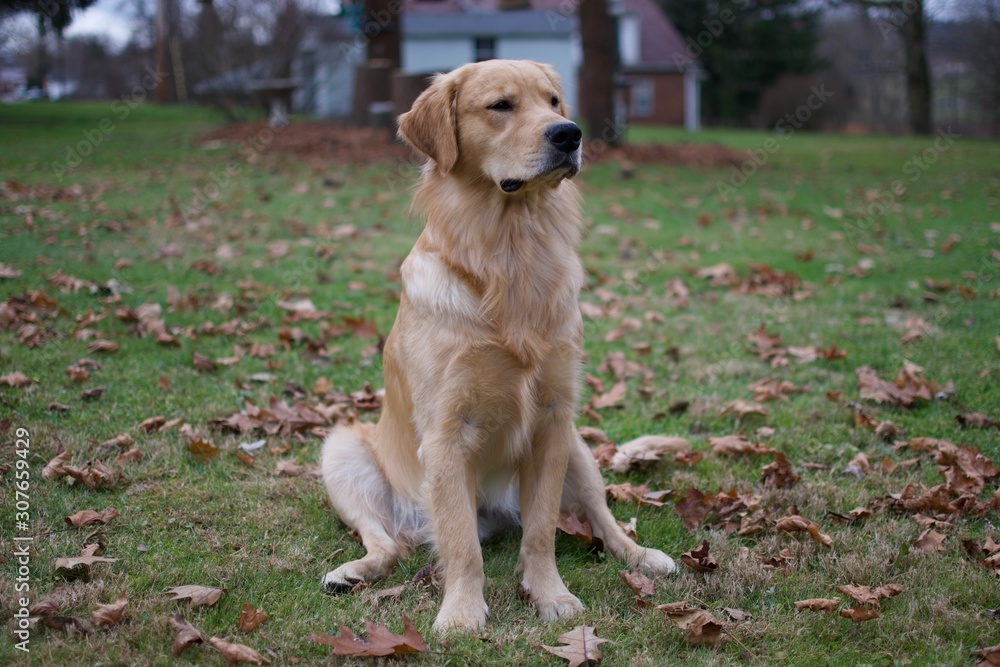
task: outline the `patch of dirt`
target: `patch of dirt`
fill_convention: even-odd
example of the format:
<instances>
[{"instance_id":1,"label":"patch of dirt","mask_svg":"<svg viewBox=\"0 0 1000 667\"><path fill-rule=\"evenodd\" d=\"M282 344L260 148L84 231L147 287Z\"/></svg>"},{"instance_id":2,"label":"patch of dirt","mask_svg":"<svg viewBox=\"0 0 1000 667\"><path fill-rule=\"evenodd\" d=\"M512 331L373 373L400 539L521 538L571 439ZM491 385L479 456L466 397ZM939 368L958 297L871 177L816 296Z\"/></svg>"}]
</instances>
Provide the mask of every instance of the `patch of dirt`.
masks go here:
<instances>
[{"instance_id":1,"label":"patch of dirt","mask_svg":"<svg viewBox=\"0 0 1000 667\"><path fill-rule=\"evenodd\" d=\"M420 159L409 148L395 137L393 131L383 128L360 127L334 123L296 121L283 128L271 129L265 121L226 125L200 136L201 145L224 144L247 145L261 152L290 153L305 161L342 164L388 162ZM585 148L585 160L589 162L601 162L609 160L626 161L638 164L654 163L696 167L719 167L740 165L746 156L740 152L715 144L631 144L621 148L597 152L589 146Z\"/></svg>"},{"instance_id":2,"label":"patch of dirt","mask_svg":"<svg viewBox=\"0 0 1000 667\"><path fill-rule=\"evenodd\" d=\"M678 166L711 168L716 167L737 166L743 163L747 158L746 154L717 144L664 144L650 143L636 144L632 143L620 148L608 150L598 155L591 155L592 151L585 151L585 159L600 161L612 159L625 160L638 164L666 164Z\"/></svg>"},{"instance_id":3,"label":"patch of dirt","mask_svg":"<svg viewBox=\"0 0 1000 667\"><path fill-rule=\"evenodd\" d=\"M218 142L225 144L246 144L263 153L273 152L290 153L305 161L346 164L401 161L411 157L413 152L403 143L395 139L393 131L385 128L358 127L339 124L304 121L295 121L283 128L271 129L266 121L232 124L213 130L201 136L198 142L203 146Z\"/></svg>"}]
</instances>

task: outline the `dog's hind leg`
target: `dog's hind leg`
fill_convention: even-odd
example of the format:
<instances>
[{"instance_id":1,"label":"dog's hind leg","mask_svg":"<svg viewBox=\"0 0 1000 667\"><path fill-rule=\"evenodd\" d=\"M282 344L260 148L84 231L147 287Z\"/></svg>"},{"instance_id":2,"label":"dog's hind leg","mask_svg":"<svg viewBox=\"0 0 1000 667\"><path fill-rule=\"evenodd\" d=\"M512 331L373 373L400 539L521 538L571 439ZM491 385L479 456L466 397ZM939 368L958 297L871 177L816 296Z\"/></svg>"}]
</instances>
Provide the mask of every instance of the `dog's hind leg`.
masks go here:
<instances>
[{"instance_id":1,"label":"dog's hind leg","mask_svg":"<svg viewBox=\"0 0 1000 667\"><path fill-rule=\"evenodd\" d=\"M323 579L323 587L327 593L346 593L360 582L372 582L385 576L405 553L405 548L394 536L394 491L375 462L364 440L374 434L371 425L358 425L336 428L322 444L321 473L331 501L341 520L359 533L367 554L360 559L346 563L327 573Z\"/></svg>"},{"instance_id":2,"label":"dog's hind leg","mask_svg":"<svg viewBox=\"0 0 1000 667\"><path fill-rule=\"evenodd\" d=\"M595 537L603 541L605 549L615 557L652 575L673 574L677 569L674 561L660 550L640 547L627 536L608 509L604 485L596 461L586 444L577 436L571 453L563 490L562 511L582 511L590 523Z\"/></svg>"}]
</instances>

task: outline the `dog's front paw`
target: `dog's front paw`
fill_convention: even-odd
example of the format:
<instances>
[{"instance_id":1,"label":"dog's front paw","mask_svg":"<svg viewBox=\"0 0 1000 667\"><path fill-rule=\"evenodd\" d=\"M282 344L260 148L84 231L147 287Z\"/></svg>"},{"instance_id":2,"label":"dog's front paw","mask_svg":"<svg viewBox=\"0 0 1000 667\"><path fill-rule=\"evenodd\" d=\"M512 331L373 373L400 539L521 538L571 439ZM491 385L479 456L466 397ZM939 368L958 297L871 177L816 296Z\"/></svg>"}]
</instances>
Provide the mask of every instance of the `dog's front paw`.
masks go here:
<instances>
[{"instance_id":1,"label":"dog's front paw","mask_svg":"<svg viewBox=\"0 0 1000 667\"><path fill-rule=\"evenodd\" d=\"M635 565L647 574L654 576L676 574L677 568L675 561L660 550L649 548L643 548L637 556Z\"/></svg>"},{"instance_id":2,"label":"dog's front paw","mask_svg":"<svg viewBox=\"0 0 1000 667\"><path fill-rule=\"evenodd\" d=\"M544 621L553 621L571 617L583 612L585 607L576 596L568 593L556 596L550 599L542 600L534 600L533 603L537 610L540 619Z\"/></svg>"},{"instance_id":3,"label":"dog's front paw","mask_svg":"<svg viewBox=\"0 0 1000 667\"><path fill-rule=\"evenodd\" d=\"M518 592L522 598L535 607L540 618L544 621L553 621L573 616L584 611L584 606L578 598L567 590L561 581L554 585L542 587L531 588L526 582L522 581L518 588Z\"/></svg>"},{"instance_id":4,"label":"dog's front paw","mask_svg":"<svg viewBox=\"0 0 1000 667\"><path fill-rule=\"evenodd\" d=\"M355 571L352 567L353 563L347 563L328 573L322 578L322 585L325 593L333 595L349 593L359 584L365 583L365 578Z\"/></svg>"},{"instance_id":5,"label":"dog's front paw","mask_svg":"<svg viewBox=\"0 0 1000 667\"><path fill-rule=\"evenodd\" d=\"M433 625L434 631L441 633L451 631L472 631L484 628L489 611L487 606L482 598L476 600L475 596L457 601L446 597Z\"/></svg>"}]
</instances>

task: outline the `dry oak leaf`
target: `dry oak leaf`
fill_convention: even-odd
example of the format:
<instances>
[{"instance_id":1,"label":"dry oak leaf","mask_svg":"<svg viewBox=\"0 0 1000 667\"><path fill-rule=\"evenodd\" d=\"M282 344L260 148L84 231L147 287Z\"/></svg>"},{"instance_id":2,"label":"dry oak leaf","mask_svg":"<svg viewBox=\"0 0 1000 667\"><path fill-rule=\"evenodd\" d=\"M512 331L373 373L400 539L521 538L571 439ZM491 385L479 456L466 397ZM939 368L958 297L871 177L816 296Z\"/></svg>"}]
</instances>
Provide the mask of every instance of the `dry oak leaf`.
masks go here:
<instances>
[{"instance_id":1,"label":"dry oak leaf","mask_svg":"<svg viewBox=\"0 0 1000 667\"><path fill-rule=\"evenodd\" d=\"M627 392L627 386L623 380L615 384L608 392L593 397L591 403L594 409L601 409L615 406L625 399Z\"/></svg>"},{"instance_id":2,"label":"dry oak leaf","mask_svg":"<svg viewBox=\"0 0 1000 667\"><path fill-rule=\"evenodd\" d=\"M203 463L213 460L219 456L219 450L212 442L202 437L195 437L189 440L189 451L196 460Z\"/></svg>"},{"instance_id":3,"label":"dry oak leaf","mask_svg":"<svg viewBox=\"0 0 1000 667\"><path fill-rule=\"evenodd\" d=\"M709 438L708 443L715 455L732 457L742 455L766 455L776 453L773 449L759 445L754 444L741 435L736 434L726 436Z\"/></svg>"},{"instance_id":4,"label":"dry oak leaf","mask_svg":"<svg viewBox=\"0 0 1000 667\"><path fill-rule=\"evenodd\" d=\"M205 639L204 635L186 620L182 614L173 614L169 622L176 634L174 642L171 650L172 656L177 657L181 653L189 646L196 643L203 643Z\"/></svg>"},{"instance_id":5,"label":"dry oak leaf","mask_svg":"<svg viewBox=\"0 0 1000 667\"><path fill-rule=\"evenodd\" d=\"M570 535L583 540L591 545L592 549L599 551L603 551L603 541L594 537L592 527L589 521L585 520L581 522L578 516L572 512L567 513L561 513L557 522L557 528Z\"/></svg>"},{"instance_id":6,"label":"dry oak leaf","mask_svg":"<svg viewBox=\"0 0 1000 667\"><path fill-rule=\"evenodd\" d=\"M181 600L189 597L191 606L194 607L205 605L210 606L214 605L220 599L223 594L228 592L227 589L197 585L182 585L167 590L166 593L170 596L169 600Z\"/></svg>"},{"instance_id":7,"label":"dry oak leaf","mask_svg":"<svg viewBox=\"0 0 1000 667\"><path fill-rule=\"evenodd\" d=\"M120 348L119 344L113 341L101 339L100 340L96 340L90 343L87 348L89 353L105 353L110 354L117 353Z\"/></svg>"},{"instance_id":8,"label":"dry oak leaf","mask_svg":"<svg viewBox=\"0 0 1000 667\"><path fill-rule=\"evenodd\" d=\"M620 578L636 595L639 599L653 596L656 592L656 582L638 570L619 572Z\"/></svg>"},{"instance_id":9,"label":"dry oak leaf","mask_svg":"<svg viewBox=\"0 0 1000 667\"><path fill-rule=\"evenodd\" d=\"M863 606L859 607L855 606L856 607L841 609L839 613L841 617L849 618L856 623L872 620L880 616L875 608Z\"/></svg>"},{"instance_id":10,"label":"dry oak leaf","mask_svg":"<svg viewBox=\"0 0 1000 667\"><path fill-rule=\"evenodd\" d=\"M774 451L774 462L766 466L762 469L761 482L764 486L772 486L776 488L785 488L793 486L799 481L799 477L795 472L794 468L783 452Z\"/></svg>"},{"instance_id":11,"label":"dry oak leaf","mask_svg":"<svg viewBox=\"0 0 1000 667\"><path fill-rule=\"evenodd\" d=\"M669 620L681 629L686 631L685 640L689 643L697 645L703 644L716 645L722 640L721 634L724 628L712 614L706 610L692 605L686 601L682 602L658 605L658 609L664 612Z\"/></svg>"},{"instance_id":12,"label":"dry oak leaf","mask_svg":"<svg viewBox=\"0 0 1000 667\"><path fill-rule=\"evenodd\" d=\"M300 476L305 475L311 472L311 468L297 464L293 461L289 460L281 460L276 463L275 474L281 475L282 474L292 476Z\"/></svg>"},{"instance_id":13,"label":"dry oak leaf","mask_svg":"<svg viewBox=\"0 0 1000 667\"><path fill-rule=\"evenodd\" d=\"M124 609L127 605L127 597L123 594L117 598L115 602L110 604L97 604L95 610L91 612L91 618L96 626L113 626L120 623L124 613Z\"/></svg>"},{"instance_id":14,"label":"dry oak leaf","mask_svg":"<svg viewBox=\"0 0 1000 667\"><path fill-rule=\"evenodd\" d=\"M886 584L873 589L869 586L865 586L853 584L843 585L838 587L839 591L847 595L856 603L860 605L879 606L879 600L897 595L905 590L904 586L897 584Z\"/></svg>"},{"instance_id":15,"label":"dry oak leaf","mask_svg":"<svg viewBox=\"0 0 1000 667\"><path fill-rule=\"evenodd\" d=\"M117 562L117 558L108 558L100 557L95 555L99 548L96 544L86 545L79 556L64 558L56 558L55 563L56 573L67 579L71 579L81 577L88 577L90 573L90 566L95 563L102 562L112 563Z\"/></svg>"},{"instance_id":16,"label":"dry oak leaf","mask_svg":"<svg viewBox=\"0 0 1000 667\"><path fill-rule=\"evenodd\" d=\"M824 611L825 612L835 612L840 603L840 599L829 599L813 598L794 602L795 607L797 612L808 610L816 612Z\"/></svg>"},{"instance_id":17,"label":"dry oak leaf","mask_svg":"<svg viewBox=\"0 0 1000 667\"><path fill-rule=\"evenodd\" d=\"M946 547L942 546L946 536L938 532L931 527L920 534L913 546L925 553L933 553L946 551Z\"/></svg>"},{"instance_id":18,"label":"dry oak leaf","mask_svg":"<svg viewBox=\"0 0 1000 667\"><path fill-rule=\"evenodd\" d=\"M775 530L779 532L807 532L812 539L826 547L831 548L833 544L833 538L820 532L818 524L799 515L791 515L778 520L775 525Z\"/></svg>"},{"instance_id":19,"label":"dry oak leaf","mask_svg":"<svg viewBox=\"0 0 1000 667\"><path fill-rule=\"evenodd\" d=\"M681 557L682 562L698 572L713 572L719 567L713 556L709 556L709 544L707 540L703 540L700 546L682 554Z\"/></svg>"},{"instance_id":20,"label":"dry oak leaf","mask_svg":"<svg viewBox=\"0 0 1000 667\"><path fill-rule=\"evenodd\" d=\"M553 647L545 645L541 646L547 651L568 661L567 667L579 667L593 663L598 663L603 658L599 645L607 642L614 643L609 640L595 636L594 627L581 625L559 636L558 640L564 646Z\"/></svg>"},{"instance_id":21,"label":"dry oak leaf","mask_svg":"<svg viewBox=\"0 0 1000 667\"><path fill-rule=\"evenodd\" d=\"M236 627L245 633L251 632L268 619L268 614L262 609L256 608L247 601L242 606L240 615L236 623Z\"/></svg>"},{"instance_id":22,"label":"dry oak leaf","mask_svg":"<svg viewBox=\"0 0 1000 667\"><path fill-rule=\"evenodd\" d=\"M70 458L69 454L61 444L58 445L57 455L46 464L42 471L43 478L50 479L55 479L65 473L66 464L69 462Z\"/></svg>"},{"instance_id":23,"label":"dry oak leaf","mask_svg":"<svg viewBox=\"0 0 1000 667\"><path fill-rule=\"evenodd\" d=\"M691 442L683 438L654 435L646 435L622 444L612 458L610 468L616 472L624 472L660 460L661 456L669 452L676 454L688 450Z\"/></svg>"},{"instance_id":24,"label":"dry oak leaf","mask_svg":"<svg viewBox=\"0 0 1000 667\"><path fill-rule=\"evenodd\" d=\"M975 667L991 667L1000 666L1000 645L996 645L996 646L984 648L976 651L974 654L984 659L981 662L977 663ZM998 338L998 347L1000 347L1000 338Z\"/></svg>"},{"instance_id":25,"label":"dry oak leaf","mask_svg":"<svg viewBox=\"0 0 1000 667\"><path fill-rule=\"evenodd\" d=\"M984 414L976 412L976 413L955 414L955 421L964 429L974 428L985 429L1000 429L1000 421L995 420L990 418Z\"/></svg>"},{"instance_id":26,"label":"dry oak leaf","mask_svg":"<svg viewBox=\"0 0 1000 667\"><path fill-rule=\"evenodd\" d=\"M6 375L0 376L0 385L5 385L9 387L21 387L30 384L33 380L18 370L11 373Z\"/></svg>"},{"instance_id":27,"label":"dry oak leaf","mask_svg":"<svg viewBox=\"0 0 1000 667\"><path fill-rule=\"evenodd\" d=\"M369 621L365 623L367 637L363 638L356 635L345 626L341 626L339 635L335 636L322 633L313 633L309 640L331 646L335 655L373 657L414 653L423 653L430 652L426 642L409 618L404 617L404 634L400 635L391 632L384 626L377 625Z\"/></svg>"},{"instance_id":28,"label":"dry oak leaf","mask_svg":"<svg viewBox=\"0 0 1000 667\"><path fill-rule=\"evenodd\" d=\"M741 419L750 415L756 415L765 416L769 414L769 410L766 407L759 403L737 399L726 405L720 412L721 416L732 414Z\"/></svg>"},{"instance_id":29,"label":"dry oak leaf","mask_svg":"<svg viewBox=\"0 0 1000 667\"><path fill-rule=\"evenodd\" d=\"M71 516L63 518L70 527L79 527L90 524L99 522L105 524L111 520L121 515L115 508L111 507L99 513L95 510L82 510L77 512Z\"/></svg>"},{"instance_id":30,"label":"dry oak leaf","mask_svg":"<svg viewBox=\"0 0 1000 667\"><path fill-rule=\"evenodd\" d=\"M228 667L236 667L241 663L245 663L257 665L271 664L269 660L260 655L257 651L244 645L229 642L214 636L209 638L208 642L223 655Z\"/></svg>"},{"instance_id":31,"label":"dry oak leaf","mask_svg":"<svg viewBox=\"0 0 1000 667\"><path fill-rule=\"evenodd\" d=\"M786 400L790 394L803 392L807 390L788 381L771 376L752 383L748 387L754 394L755 400L762 403L770 400L781 399Z\"/></svg>"},{"instance_id":32,"label":"dry oak leaf","mask_svg":"<svg viewBox=\"0 0 1000 667\"><path fill-rule=\"evenodd\" d=\"M137 425L138 429L145 432L151 432L159 429L166 424L166 418L163 416L155 416L146 419Z\"/></svg>"},{"instance_id":33,"label":"dry oak leaf","mask_svg":"<svg viewBox=\"0 0 1000 667\"><path fill-rule=\"evenodd\" d=\"M100 444L100 448L113 448L117 447L124 451L128 450L134 443L133 437L127 433L122 433L115 437L105 441Z\"/></svg>"}]
</instances>

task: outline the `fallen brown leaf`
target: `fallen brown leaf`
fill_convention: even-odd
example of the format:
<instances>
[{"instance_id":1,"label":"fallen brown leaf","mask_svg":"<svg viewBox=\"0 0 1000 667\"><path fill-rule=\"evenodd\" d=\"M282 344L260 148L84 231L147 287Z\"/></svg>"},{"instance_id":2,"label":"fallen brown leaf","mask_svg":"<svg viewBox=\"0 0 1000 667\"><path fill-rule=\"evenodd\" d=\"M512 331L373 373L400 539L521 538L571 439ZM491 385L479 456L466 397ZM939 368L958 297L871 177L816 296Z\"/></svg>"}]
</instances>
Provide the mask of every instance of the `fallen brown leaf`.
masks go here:
<instances>
[{"instance_id":1,"label":"fallen brown leaf","mask_svg":"<svg viewBox=\"0 0 1000 667\"><path fill-rule=\"evenodd\" d=\"M618 573L622 580L636 595L640 599L654 596L656 592L656 585L654 581L638 570L622 571Z\"/></svg>"},{"instance_id":2,"label":"fallen brown leaf","mask_svg":"<svg viewBox=\"0 0 1000 667\"><path fill-rule=\"evenodd\" d=\"M856 623L872 620L879 617L879 615L876 609L872 607L867 607L863 606L859 607L855 606L856 607L841 609L839 613L841 617L849 618Z\"/></svg>"},{"instance_id":3,"label":"fallen brown leaf","mask_svg":"<svg viewBox=\"0 0 1000 667\"><path fill-rule=\"evenodd\" d=\"M409 618L404 617L404 635L393 634L385 627L369 622L365 624L367 637L363 638L356 635L344 626L341 626L339 635L335 636L321 633L312 634L309 640L331 646L335 655L373 657L414 653L425 653L430 650L425 641Z\"/></svg>"},{"instance_id":4,"label":"fallen brown leaf","mask_svg":"<svg viewBox=\"0 0 1000 667\"><path fill-rule=\"evenodd\" d=\"M807 532L813 540L828 548L832 547L833 541L831 536L821 533L818 524L799 515L793 515L780 518L775 525L775 530L779 532Z\"/></svg>"},{"instance_id":5,"label":"fallen brown leaf","mask_svg":"<svg viewBox=\"0 0 1000 667\"><path fill-rule=\"evenodd\" d=\"M242 605L240 616L237 618L236 627L245 633L249 633L255 629L265 621L267 620L268 616L267 612L259 608L255 609L248 601Z\"/></svg>"},{"instance_id":6,"label":"fallen brown leaf","mask_svg":"<svg viewBox=\"0 0 1000 667\"><path fill-rule=\"evenodd\" d=\"M121 622L125 607L127 606L127 599L125 595L120 595L115 602L110 604L97 604L95 610L91 612L91 617L96 626L114 626Z\"/></svg>"},{"instance_id":7,"label":"fallen brown leaf","mask_svg":"<svg viewBox=\"0 0 1000 667\"><path fill-rule=\"evenodd\" d=\"M208 639L209 643L222 654L227 663L227 667L236 667L241 663L245 663L257 665L271 664L269 660L260 655L257 651L244 645L229 642L214 636Z\"/></svg>"},{"instance_id":8,"label":"fallen brown leaf","mask_svg":"<svg viewBox=\"0 0 1000 667\"><path fill-rule=\"evenodd\" d=\"M105 510L99 513L94 510L82 510L77 512L71 516L63 518L70 527L79 527L90 524L99 522L105 524L111 520L119 516L119 512L113 507Z\"/></svg>"},{"instance_id":9,"label":"fallen brown leaf","mask_svg":"<svg viewBox=\"0 0 1000 667\"><path fill-rule=\"evenodd\" d=\"M709 556L709 544L707 540L703 540L700 546L682 554L681 557L682 562L698 572L713 572L719 567L713 556Z\"/></svg>"},{"instance_id":10,"label":"fallen brown leaf","mask_svg":"<svg viewBox=\"0 0 1000 667\"><path fill-rule=\"evenodd\" d=\"M173 614L170 619L170 625L175 632L175 639L171 650L172 656L177 657L181 653L189 646L196 643L203 643L205 639L204 635L186 620L182 614Z\"/></svg>"},{"instance_id":11,"label":"fallen brown leaf","mask_svg":"<svg viewBox=\"0 0 1000 667\"><path fill-rule=\"evenodd\" d=\"M685 639L688 643L696 645L704 644L715 645L721 642L723 627L711 613L699 607L693 606L686 602L675 603L660 605L657 608L665 613L668 619L678 627L686 632Z\"/></svg>"},{"instance_id":12,"label":"fallen brown leaf","mask_svg":"<svg viewBox=\"0 0 1000 667\"><path fill-rule=\"evenodd\" d=\"M816 612L824 611L825 612L835 612L840 603L840 599L829 599L813 598L794 602L795 607L797 612L808 610Z\"/></svg>"},{"instance_id":13,"label":"fallen brown leaf","mask_svg":"<svg viewBox=\"0 0 1000 667\"><path fill-rule=\"evenodd\" d=\"M774 462L766 466L762 469L761 482L764 486L771 486L777 488L787 488L795 485L800 480L794 469L794 468L783 452L774 451Z\"/></svg>"},{"instance_id":14,"label":"fallen brown leaf","mask_svg":"<svg viewBox=\"0 0 1000 667\"><path fill-rule=\"evenodd\" d=\"M913 546L924 553L933 553L946 551L946 547L942 546L946 536L938 532L931 527L920 534Z\"/></svg>"},{"instance_id":15,"label":"fallen brown leaf","mask_svg":"<svg viewBox=\"0 0 1000 667\"><path fill-rule=\"evenodd\" d=\"M558 640L564 646L553 647L545 645L541 646L547 651L568 661L567 667L577 667L599 662L603 658L599 645L611 641L606 639L597 637L593 627L581 625L559 636Z\"/></svg>"},{"instance_id":16,"label":"fallen brown leaf","mask_svg":"<svg viewBox=\"0 0 1000 667\"><path fill-rule=\"evenodd\" d=\"M172 596L167 599L174 600L190 599L190 606L195 607L205 605L210 606L214 605L220 599L223 594L228 592L227 589L197 585L182 585L167 590L165 594Z\"/></svg>"}]
</instances>

